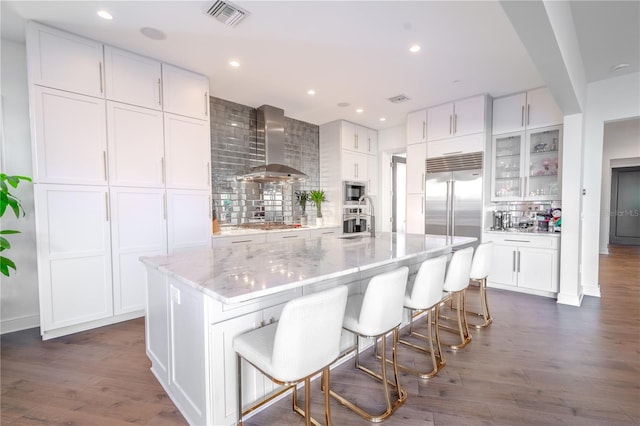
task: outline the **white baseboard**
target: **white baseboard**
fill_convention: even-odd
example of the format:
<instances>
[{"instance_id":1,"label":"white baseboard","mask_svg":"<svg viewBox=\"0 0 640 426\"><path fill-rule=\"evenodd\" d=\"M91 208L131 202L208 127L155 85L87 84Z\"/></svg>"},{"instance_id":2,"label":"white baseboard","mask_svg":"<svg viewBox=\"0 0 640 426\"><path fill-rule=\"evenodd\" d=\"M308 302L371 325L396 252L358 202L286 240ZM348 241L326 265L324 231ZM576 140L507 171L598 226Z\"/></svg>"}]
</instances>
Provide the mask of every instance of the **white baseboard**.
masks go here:
<instances>
[{"instance_id":1,"label":"white baseboard","mask_svg":"<svg viewBox=\"0 0 640 426\"><path fill-rule=\"evenodd\" d=\"M600 298L601 294L599 285L594 285L596 286L583 286L583 294L586 296L591 296Z\"/></svg>"},{"instance_id":2,"label":"white baseboard","mask_svg":"<svg viewBox=\"0 0 640 426\"><path fill-rule=\"evenodd\" d=\"M40 319L39 315L32 315L30 316L22 317L18 318L6 319L0 321L0 334L4 334L39 327L40 325Z\"/></svg>"},{"instance_id":3,"label":"white baseboard","mask_svg":"<svg viewBox=\"0 0 640 426\"><path fill-rule=\"evenodd\" d=\"M570 295L559 293L557 296L557 303L560 304L568 305L573 306L580 307L582 302L583 294L577 295Z\"/></svg>"}]
</instances>

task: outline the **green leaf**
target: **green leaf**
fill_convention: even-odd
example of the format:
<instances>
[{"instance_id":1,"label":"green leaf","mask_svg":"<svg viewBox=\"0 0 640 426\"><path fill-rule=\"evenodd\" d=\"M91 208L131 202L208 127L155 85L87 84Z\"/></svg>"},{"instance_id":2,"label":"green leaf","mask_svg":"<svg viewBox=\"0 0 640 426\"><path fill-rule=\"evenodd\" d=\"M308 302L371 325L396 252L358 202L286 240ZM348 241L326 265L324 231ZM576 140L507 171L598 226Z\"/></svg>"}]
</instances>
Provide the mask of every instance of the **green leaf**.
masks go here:
<instances>
[{"instance_id":1,"label":"green leaf","mask_svg":"<svg viewBox=\"0 0 640 426\"><path fill-rule=\"evenodd\" d=\"M9 276L9 268L13 269L15 271L17 270L14 262L6 257L0 256L0 271L3 275L8 276Z\"/></svg>"},{"instance_id":2,"label":"green leaf","mask_svg":"<svg viewBox=\"0 0 640 426\"><path fill-rule=\"evenodd\" d=\"M0 237L0 250L9 249L11 248L11 246L9 242L6 238L2 237Z\"/></svg>"},{"instance_id":3,"label":"green leaf","mask_svg":"<svg viewBox=\"0 0 640 426\"><path fill-rule=\"evenodd\" d=\"M0 230L0 234L8 235L9 234L16 234L21 233L21 231L13 230L2 230L1 232Z\"/></svg>"}]
</instances>

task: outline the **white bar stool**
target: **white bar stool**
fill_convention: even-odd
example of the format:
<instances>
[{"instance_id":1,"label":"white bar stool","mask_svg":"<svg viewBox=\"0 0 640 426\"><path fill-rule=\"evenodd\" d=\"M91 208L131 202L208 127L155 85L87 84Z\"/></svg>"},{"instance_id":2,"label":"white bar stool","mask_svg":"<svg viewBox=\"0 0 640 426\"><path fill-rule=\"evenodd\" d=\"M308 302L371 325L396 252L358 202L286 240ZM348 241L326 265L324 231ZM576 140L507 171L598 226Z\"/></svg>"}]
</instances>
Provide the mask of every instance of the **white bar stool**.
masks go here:
<instances>
[{"instance_id":1,"label":"white bar stool","mask_svg":"<svg viewBox=\"0 0 640 426\"><path fill-rule=\"evenodd\" d=\"M487 242L480 244L476 249L471 266L470 277L470 281L479 283L479 294L482 312L481 313L470 311L466 313L483 318L483 323L479 324L468 324L477 329L481 329L486 327L492 323L492 318L489 311L487 296L487 278L490 272L491 268L493 248L493 242Z\"/></svg>"},{"instance_id":2,"label":"white bar stool","mask_svg":"<svg viewBox=\"0 0 640 426\"><path fill-rule=\"evenodd\" d=\"M322 370L322 386L324 391L325 419L327 425L331 425L329 398L329 366L340 356L340 341L348 291L346 287L341 285L331 289L294 299L286 304L278 322L245 333L234 338L233 347L237 354L237 382L238 426L242 425L243 416L283 393L293 388L293 410L305 417L305 425L318 424L310 415L310 379ZM244 359L277 384L286 386L283 389L243 410L242 397L242 359ZM297 406L297 384L304 381L305 396L304 411Z\"/></svg>"},{"instance_id":3,"label":"white bar stool","mask_svg":"<svg viewBox=\"0 0 640 426\"><path fill-rule=\"evenodd\" d=\"M426 340L430 343L428 348L402 339L398 342L404 345L430 354L433 367L431 371L421 372L398 363L398 367L422 378L432 378L445 366L446 362L441 349L439 334L439 307L442 299L447 261L447 255L426 260L422 263L413 282L408 284L404 300L404 308L410 310L410 318L409 335ZM427 327L428 327L426 336L413 330L414 318L426 312ZM435 348L434 345L434 334L435 336Z\"/></svg>"},{"instance_id":4,"label":"white bar stool","mask_svg":"<svg viewBox=\"0 0 640 426\"><path fill-rule=\"evenodd\" d=\"M344 355L355 351L355 367L382 382L385 394L386 410L380 414L370 414L334 391L330 391L331 395L341 403L369 421L379 422L390 416L397 408L403 404L407 396L406 391L400 386L397 365L397 343L399 326L402 320L404 294L406 289L408 274L408 268L404 266L392 271L374 276L369 282L364 294L355 294L349 296L343 324L343 328L356 336L355 344L345 350ZM376 373L359 364L359 337L375 338L374 347L380 337L382 349L381 366L382 375ZM395 382L391 382L387 377L386 358L386 336L393 332L392 343L392 362ZM394 389L397 396L392 405L390 386Z\"/></svg>"},{"instance_id":5,"label":"white bar stool","mask_svg":"<svg viewBox=\"0 0 640 426\"><path fill-rule=\"evenodd\" d=\"M460 343L450 345L445 344L453 349L460 349L466 346L471 340L471 336L469 332L468 325L466 318L465 297L465 291L469 284L469 280L472 260L474 251L473 247L469 247L454 252L448 267L444 287L446 293L442 299L442 303L455 300L456 304L457 318L457 328L450 327L442 323L438 323L439 327L447 331L452 331L459 334L460 338Z\"/></svg>"}]
</instances>

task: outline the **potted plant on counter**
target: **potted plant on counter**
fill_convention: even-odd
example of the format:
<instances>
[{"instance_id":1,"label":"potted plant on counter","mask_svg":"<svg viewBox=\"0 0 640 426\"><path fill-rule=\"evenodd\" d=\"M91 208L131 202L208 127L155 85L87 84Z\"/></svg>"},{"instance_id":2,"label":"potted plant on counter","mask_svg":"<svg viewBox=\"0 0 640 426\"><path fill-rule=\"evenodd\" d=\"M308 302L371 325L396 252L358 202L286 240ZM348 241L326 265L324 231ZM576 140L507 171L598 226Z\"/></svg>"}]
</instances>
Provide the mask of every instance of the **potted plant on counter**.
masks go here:
<instances>
[{"instance_id":1,"label":"potted plant on counter","mask_svg":"<svg viewBox=\"0 0 640 426\"><path fill-rule=\"evenodd\" d=\"M305 226L307 225L306 204L308 200L309 202L309 193L306 191L302 190L300 191L296 191L295 194L297 201L301 208L301 216L300 221L301 225Z\"/></svg>"},{"instance_id":2,"label":"potted plant on counter","mask_svg":"<svg viewBox=\"0 0 640 426\"><path fill-rule=\"evenodd\" d=\"M317 212L316 221L316 226L321 226L323 222L321 207L322 202L326 201L325 194L324 190L312 190L309 194L310 199L316 207Z\"/></svg>"}]
</instances>

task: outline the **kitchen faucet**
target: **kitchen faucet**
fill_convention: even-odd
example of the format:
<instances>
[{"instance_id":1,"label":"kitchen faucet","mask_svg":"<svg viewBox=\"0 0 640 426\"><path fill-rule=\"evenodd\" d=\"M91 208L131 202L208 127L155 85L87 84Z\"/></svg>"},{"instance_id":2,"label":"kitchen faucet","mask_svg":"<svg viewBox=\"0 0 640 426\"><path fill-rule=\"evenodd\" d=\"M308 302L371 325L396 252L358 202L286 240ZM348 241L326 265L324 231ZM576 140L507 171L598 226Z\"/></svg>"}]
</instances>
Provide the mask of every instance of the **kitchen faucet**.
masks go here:
<instances>
[{"instance_id":1,"label":"kitchen faucet","mask_svg":"<svg viewBox=\"0 0 640 426\"><path fill-rule=\"evenodd\" d=\"M360 211L360 207L361 203L364 199L368 199L370 204L370 236L375 239L375 217L374 204L373 200L370 196L366 195L362 195L359 199L358 202L358 206L357 215L359 220Z\"/></svg>"}]
</instances>

